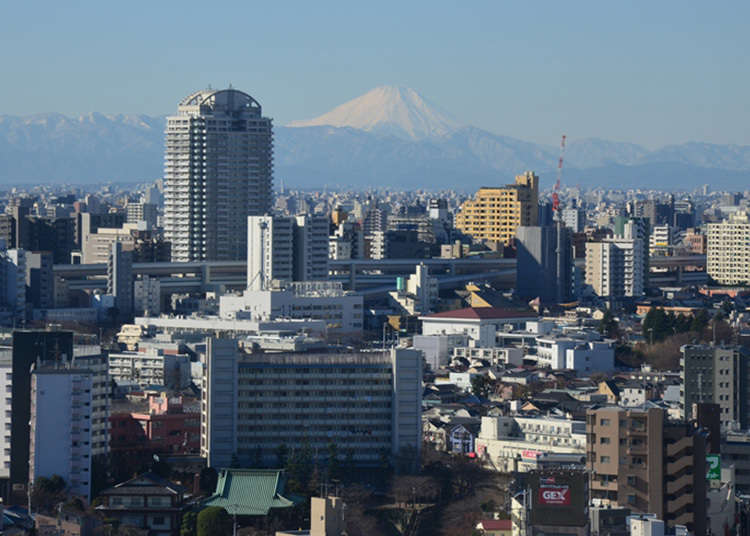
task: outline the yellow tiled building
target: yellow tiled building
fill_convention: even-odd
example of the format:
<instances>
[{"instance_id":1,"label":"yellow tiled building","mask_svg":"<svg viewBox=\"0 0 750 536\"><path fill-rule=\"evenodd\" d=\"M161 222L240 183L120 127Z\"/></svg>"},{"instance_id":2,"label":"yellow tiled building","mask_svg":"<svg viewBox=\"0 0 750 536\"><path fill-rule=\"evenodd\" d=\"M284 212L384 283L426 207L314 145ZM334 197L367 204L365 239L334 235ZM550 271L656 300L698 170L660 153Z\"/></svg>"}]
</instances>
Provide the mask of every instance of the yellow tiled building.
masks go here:
<instances>
[{"instance_id":1,"label":"yellow tiled building","mask_svg":"<svg viewBox=\"0 0 750 536\"><path fill-rule=\"evenodd\" d=\"M508 244L515 238L517 226L530 226L538 224L539 177L532 172L528 171L515 177L515 183L501 187L481 187L473 200L466 200L454 219L456 228L478 240L500 242Z\"/></svg>"}]
</instances>

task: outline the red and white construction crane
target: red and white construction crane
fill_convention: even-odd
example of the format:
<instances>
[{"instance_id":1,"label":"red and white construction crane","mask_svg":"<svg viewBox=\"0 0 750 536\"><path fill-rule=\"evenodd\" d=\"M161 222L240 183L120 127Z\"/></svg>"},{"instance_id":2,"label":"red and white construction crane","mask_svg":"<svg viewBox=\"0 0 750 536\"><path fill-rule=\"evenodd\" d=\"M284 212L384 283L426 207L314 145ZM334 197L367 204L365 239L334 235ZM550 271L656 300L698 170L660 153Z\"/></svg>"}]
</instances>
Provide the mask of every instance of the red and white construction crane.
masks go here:
<instances>
[{"instance_id":1,"label":"red and white construction crane","mask_svg":"<svg viewBox=\"0 0 750 536\"><path fill-rule=\"evenodd\" d=\"M562 135L560 154L558 164L556 182L553 189L552 198L552 208L555 213L555 219L560 219L559 208L559 195L558 193L560 189L563 164L566 142L566 135Z\"/></svg>"},{"instance_id":2,"label":"red and white construction crane","mask_svg":"<svg viewBox=\"0 0 750 536\"><path fill-rule=\"evenodd\" d=\"M566 274L570 273L565 268L567 255L566 254L566 242L564 230L564 225L560 209L559 192L561 181L563 163L566 141L566 135L562 135L560 155L558 162L557 177L552 195L554 218L556 229L556 277L557 281L556 288L556 303L562 303L568 294L565 289L570 287L571 281L566 279Z\"/></svg>"}]
</instances>

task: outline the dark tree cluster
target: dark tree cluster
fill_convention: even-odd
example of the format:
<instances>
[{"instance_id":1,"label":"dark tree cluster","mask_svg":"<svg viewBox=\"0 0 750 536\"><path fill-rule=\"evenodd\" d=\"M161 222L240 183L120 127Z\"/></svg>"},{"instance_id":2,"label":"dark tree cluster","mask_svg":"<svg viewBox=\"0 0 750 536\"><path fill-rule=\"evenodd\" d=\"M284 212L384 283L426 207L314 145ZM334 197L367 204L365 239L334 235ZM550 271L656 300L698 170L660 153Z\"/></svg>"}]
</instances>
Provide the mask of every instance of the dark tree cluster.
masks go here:
<instances>
[{"instance_id":1,"label":"dark tree cluster","mask_svg":"<svg viewBox=\"0 0 750 536\"><path fill-rule=\"evenodd\" d=\"M709 317L708 312L704 309L699 310L692 318L682 314L676 315L672 312L666 312L662 309L652 307L647 314L643 321L642 326L643 335L649 343L659 342L670 336L691 331L701 334L709 323Z\"/></svg>"}]
</instances>

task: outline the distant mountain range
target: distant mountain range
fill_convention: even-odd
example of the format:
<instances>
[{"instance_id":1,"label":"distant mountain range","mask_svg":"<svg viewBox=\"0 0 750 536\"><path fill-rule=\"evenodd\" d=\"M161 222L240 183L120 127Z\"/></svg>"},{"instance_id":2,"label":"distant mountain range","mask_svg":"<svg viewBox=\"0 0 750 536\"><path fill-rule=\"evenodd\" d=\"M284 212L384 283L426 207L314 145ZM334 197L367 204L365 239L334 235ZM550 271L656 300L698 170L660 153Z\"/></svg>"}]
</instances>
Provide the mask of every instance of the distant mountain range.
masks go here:
<instances>
[{"instance_id":1,"label":"distant mountain range","mask_svg":"<svg viewBox=\"0 0 750 536\"><path fill-rule=\"evenodd\" d=\"M275 178L287 187L323 188L328 187L366 188L383 187L473 190L482 185L504 184L526 169L539 173L544 187L553 183L559 148L527 142L464 125L408 88L379 87L317 118L275 127ZM84 183L111 181L145 181L159 178L162 173L164 118L139 115L107 115L95 113L74 117L51 113L28 116L0 116L0 185L59 182ZM665 189L691 189L707 182L717 189L746 189L750 183L750 146L724 145L691 142L650 151L638 145L593 139L569 140L565 161L564 182L568 185L615 187L657 187Z\"/></svg>"}]
</instances>

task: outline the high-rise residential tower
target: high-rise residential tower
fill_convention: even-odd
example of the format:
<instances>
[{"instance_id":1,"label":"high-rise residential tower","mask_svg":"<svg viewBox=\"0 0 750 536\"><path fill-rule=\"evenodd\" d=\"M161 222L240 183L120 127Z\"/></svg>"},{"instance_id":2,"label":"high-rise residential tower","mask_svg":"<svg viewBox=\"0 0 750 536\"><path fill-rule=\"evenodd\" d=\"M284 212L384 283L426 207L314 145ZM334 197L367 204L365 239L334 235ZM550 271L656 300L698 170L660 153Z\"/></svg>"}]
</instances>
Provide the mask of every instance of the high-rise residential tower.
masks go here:
<instances>
[{"instance_id":1,"label":"high-rise residential tower","mask_svg":"<svg viewBox=\"0 0 750 536\"><path fill-rule=\"evenodd\" d=\"M515 238L517 226L533 226L538 224L539 177L530 170L515 177L515 183L501 187L481 187L474 199L465 201L456 215L455 222L456 228L478 240L496 242L501 242L508 244Z\"/></svg>"},{"instance_id":2,"label":"high-rise residential tower","mask_svg":"<svg viewBox=\"0 0 750 536\"><path fill-rule=\"evenodd\" d=\"M644 245L641 239L623 239L616 238L595 242L586 242L586 259L585 282L597 296L613 299L642 297L645 291L645 272L643 262L643 251Z\"/></svg>"},{"instance_id":3,"label":"high-rise residential tower","mask_svg":"<svg viewBox=\"0 0 750 536\"><path fill-rule=\"evenodd\" d=\"M262 215L270 211L272 204L273 148L272 119L263 116L260 104L247 93L230 88L223 90L201 90L183 99L178 106L178 114L167 118L164 179L165 183L165 237L171 244L172 261L181 262L200 260L243 260L247 250L247 216Z\"/></svg>"}]
</instances>

